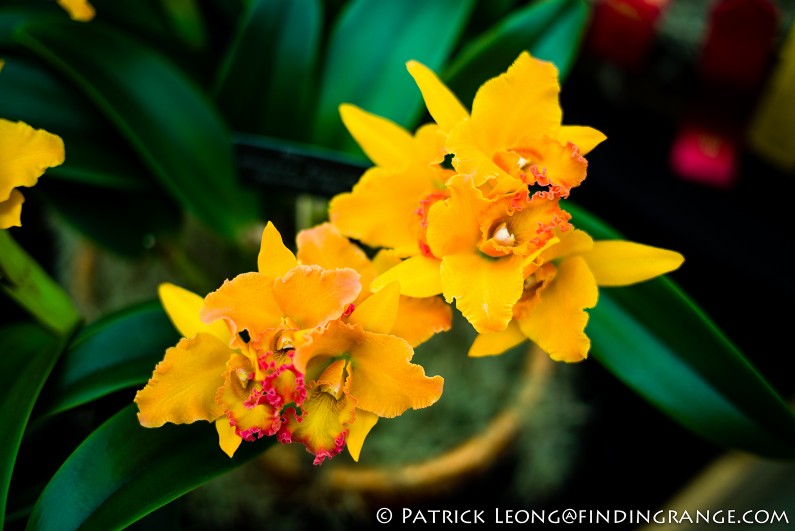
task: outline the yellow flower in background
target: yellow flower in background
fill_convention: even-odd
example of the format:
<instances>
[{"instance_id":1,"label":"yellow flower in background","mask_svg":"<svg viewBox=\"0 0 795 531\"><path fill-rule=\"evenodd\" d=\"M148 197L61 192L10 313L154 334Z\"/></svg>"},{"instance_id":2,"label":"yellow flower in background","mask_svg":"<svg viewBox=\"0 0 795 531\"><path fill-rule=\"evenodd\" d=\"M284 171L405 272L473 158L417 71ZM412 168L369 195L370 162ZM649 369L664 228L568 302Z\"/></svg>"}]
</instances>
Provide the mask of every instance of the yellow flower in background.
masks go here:
<instances>
[{"instance_id":1,"label":"yellow flower in background","mask_svg":"<svg viewBox=\"0 0 795 531\"><path fill-rule=\"evenodd\" d=\"M340 107L341 117L348 130L376 166L366 171L350 193L340 194L333 198L329 208L329 220L345 236L356 239L369 246L392 249L401 256L417 255L424 251L423 205L446 196L445 182L454 172L439 166L445 157L444 145L445 137L436 125L427 125L419 128L414 136L393 122L365 111L353 105L345 104Z\"/></svg>"},{"instance_id":2,"label":"yellow flower in background","mask_svg":"<svg viewBox=\"0 0 795 531\"><path fill-rule=\"evenodd\" d=\"M95 15L95 11L92 5L86 0L57 0L58 4L68 13L71 19L82 22L86 22L92 20Z\"/></svg>"},{"instance_id":3,"label":"yellow flower in background","mask_svg":"<svg viewBox=\"0 0 795 531\"><path fill-rule=\"evenodd\" d=\"M499 354L529 338L557 361L576 362L586 358L590 347L590 341L584 331L589 317L585 309L596 306L598 295L598 286L609 287L625 286L644 281L675 270L683 263L684 258L677 252L622 240L593 241L584 231L575 230L558 233L528 266L519 301L512 307L512 321L502 332L479 334L468 353L475 357Z\"/></svg>"},{"instance_id":4,"label":"yellow flower in background","mask_svg":"<svg viewBox=\"0 0 795 531\"><path fill-rule=\"evenodd\" d=\"M586 175L587 163L583 157L606 137L591 127L561 125L562 113L558 100L559 88L557 68L551 63L535 59L524 51L505 73L484 83L474 97L471 116L444 84L425 65L412 61L406 64L422 93L429 112L443 131L447 133L446 151L454 154L453 165L457 172L471 177L476 187L484 186L483 192L489 196L493 187L497 194L509 192L525 185L547 187L549 192L561 197L567 197L571 189L580 184Z\"/></svg>"},{"instance_id":5,"label":"yellow flower in background","mask_svg":"<svg viewBox=\"0 0 795 531\"><path fill-rule=\"evenodd\" d=\"M21 211L24 198L22 194L17 188L34 186L46 169L63 163L65 158L64 144L61 138L44 130L36 129L25 123L0 119L0 230L15 226L21 226Z\"/></svg>"}]
</instances>

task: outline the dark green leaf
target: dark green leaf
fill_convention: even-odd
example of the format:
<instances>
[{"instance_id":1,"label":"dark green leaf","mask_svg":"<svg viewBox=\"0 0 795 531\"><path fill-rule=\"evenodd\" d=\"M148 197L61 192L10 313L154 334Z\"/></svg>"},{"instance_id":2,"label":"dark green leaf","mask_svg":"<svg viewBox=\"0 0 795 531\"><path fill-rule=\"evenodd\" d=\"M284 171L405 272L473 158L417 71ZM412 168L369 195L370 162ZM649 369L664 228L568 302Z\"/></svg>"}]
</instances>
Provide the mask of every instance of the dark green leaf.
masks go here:
<instances>
[{"instance_id":1,"label":"dark green leaf","mask_svg":"<svg viewBox=\"0 0 795 531\"><path fill-rule=\"evenodd\" d=\"M592 341L592 356L640 395L692 431L720 445L737 448L771 457L795 457L795 415L786 403L717 327L675 283L663 278L628 287L600 289L599 302L591 312L587 332ZM621 237L616 231L583 210L566 205L573 215L572 223L599 239L616 239Z\"/></svg>"},{"instance_id":2,"label":"dark green leaf","mask_svg":"<svg viewBox=\"0 0 795 531\"><path fill-rule=\"evenodd\" d=\"M0 76L0 116L9 120L21 120L37 128L41 128L63 137L66 150L66 160L63 165L47 170L47 176L99 186L128 190L145 187L148 173L111 125L84 96L79 93L63 78L28 59L5 56L5 65Z\"/></svg>"},{"instance_id":3,"label":"dark green leaf","mask_svg":"<svg viewBox=\"0 0 795 531\"><path fill-rule=\"evenodd\" d=\"M526 50L536 57L554 62L559 69L561 79L565 78L576 57L590 14L589 4L584 0L542 0L514 12L491 29L470 43L457 55L443 76L447 84L465 105L469 105L479 87L484 81L504 72L522 51Z\"/></svg>"},{"instance_id":4,"label":"dark green leaf","mask_svg":"<svg viewBox=\"0 0 795 531\"><path fill-rule=\"evenodd\" d=\"M76 27L72 23L28 24L17 33L18 40L55 66L73 80L105 114L135 149L161 183L179 203L221 234L235 239L258 215L253 196L242 190L237 182L229 132L203 93L173 65L153 50L96 21Z\"/></svg>"},{"instance_id":5,"label":"dark green leaf","mask_svg":"<svg viewBox=\"0 0 795 531\"><path fill-rule=\"evenodd\" d=\"M0 350L3 354L0 358L0 386L6 398L0 402L0 488L0 528L3 527L9 485L23 433L27 425L34 404L61 351L62 340L41 327L31 323L20 323L0 329Z\"/></svg>"},{"instance_id":6,"label":"dark green leaf","mask_svg":"<svg viewBox=\"0 0 795 531\"><path fill-rule=\"evenodd\" d=\"M220 450L214 425L204 422L177 426L168 424L160 428L148 429L140 426L136 417L136 406L130 405L97 429L69 458L48 484L38 501L28 522L28 529L118 529L123 528L216 476L231 469L260 454L273 442L272 436L250 444L244 441L232 460Z\"/></svg>"},{"instance_id":7,"label":"dark green leaf","mask_svg":"<svg viewBox=\"0 0 795 531\"><path fill-rule=\"evenodd\" d=\"M67 348L43 396L38 410L43 414L53 414L72 408L131 386L143 386L151 376L155 366L162 359L167 348L176 344L180 337L159 302L152 302L127 309L102 319L84 328Z\"/></svg>"},{"instance_id":8,"label":"dark green leaf","mask_svg":"<svg viewBox=\"0 0 795 531\"><path fill-rule=\"evenodd\" d=\"M317 0L258 0L251 3L237 28L235 39L225 59L217 80L215 93L220 107L236 130L298 140L305 138L311 108L309 104L314 93L313 73L322 27L322 4Z\"/></svg>"},{"instance_id":9,"label":"dark green leaf","mask_svg":"<svg viewBox=\"0 0 795 531\"><path fill-rule=\"evenodd\" d=\"M350 149L354 145L345 131L338 113L340 103L353 103L369 111L388 118L405 127L413 127L422 113L422 97L405 67L405 62L414 59L438 71L446 60L470 15L474 2L467 0L439 0L432 2L421 0L384 1L380 0L353 0L341 14L332 32L323 73L315 133L315 141L323 146Z\"/></svg>"}]
</instances>

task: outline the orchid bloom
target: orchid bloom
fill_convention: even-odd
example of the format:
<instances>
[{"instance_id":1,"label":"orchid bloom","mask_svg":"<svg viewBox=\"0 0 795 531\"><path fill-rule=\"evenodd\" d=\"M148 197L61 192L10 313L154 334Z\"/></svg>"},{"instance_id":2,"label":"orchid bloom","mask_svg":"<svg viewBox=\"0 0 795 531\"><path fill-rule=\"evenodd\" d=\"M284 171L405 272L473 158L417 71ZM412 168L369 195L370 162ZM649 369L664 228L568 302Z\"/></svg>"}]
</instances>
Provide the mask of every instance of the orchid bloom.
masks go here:
<instances>
[{"instance_id":1,"label":"orchid bloom","mask_svg":"<svg viewBox=\"0 0 795 531\"><path fill-rule=\"evenodd\" d=\"M454 172L440 166L445 157L444 147L445 137L436 125L429 124L422 127L413 136L395 123L349 104L340 106L341 117L349 131L367 155L376 165L365 173L350 193L338 194L331 202L329 208L330 221L345 236L357 239L370 246L392 249L401 256L412 256L423 252L424 232L422 210L425 203L445 197L445 182Z\"/></svg>"},{"instance_id":2,"label":"orchid bloom","mask_svg":"<svg viewBox=\"0 0 795 531\"><path fill-rule=\"evenodd\" d=\"M72 20L83 22L87 22L93 19L95 15L95 11L92 5L86 0L57 0L58 4L67 12Z\"/></svg>"},{"instance_id":3,"label":"orchid bloom","mask_svg":"<svg viewBox=\"0 0 795 531\"><path fill-rule=\"evenodd\" d=\"M484 83L474 97L471 116L448 88L424 65L410 60L407 67L421 91L429 112L447 136L446 151L454 154L453 165L457 172L471 177L476 187L484 186L485 193L490 186L502 192L524 185L547 187L550 192L566 198L572 188L579 185L585 177L587 164L583 156L606 138L602 133L588 126L561 126L562 112L558 101L559 89L557 70L553 64L532 57L523 51L506 72Z\"/></svg>"},{"instance_id":4,"label":"orchid bloom","mask_svg":"<svg viewBox=\"0 0 795 531\"><path fill-rule=\"evenodd\" d=\"M42 130L37 130L25 123L0 119L0 230L21 225L21 211L24 198L17 188L34 186L46 169L63 163L65 156L63 141L60 137Z\"/></svg>"},{"instance_id":5,"label":"orchid bloom","mask_svg":"<svg viewBox=\"0 0 795 531\"><path fill-rule=\"evenodd\" d=\"M158 427L166 423L190 423L200 420L215 422L222 450L231 457L243 439L249 440L277 433L282 423L282 410L290 405L300 406L306 395L303 376L292 363L295 346L305 339L308 331L340 317L349 309L361 290L358 273L350 269L325 270L318 266L298 265L294 254L285 247L277 230L269 222L263 233L257 272L238 275L202 300L199 296L170 285L161 286L160 294L167 312L177 328L185 337L174 347L170 348L145 387L137 393L135 400L139 408L138 420L144 427ZM240 334L245 330L250 341L245 341Z\"/></svg>"},{"instance_id":6,"label":"orchid bloom","mask_svg":"<svg viewBox=\"0 0 795 531\"><path fill-rule=\"evenodd\" d=\"M275 434L282 443L301 442L315 457L315 465L337 454L346 445L357 461L365 438L379 417L395 417L409 408L423 408L437 401L442 392L443 378L426 376L421 366L411 363L413 348L405 339L388 333L395 327L400 297L396 284L360 300L360 274L343 263L360 261L353 245L328 226L306 236L330 253L330 268L299 263L293 253L285 247L277 230L269 223L263 232L257 272L238 275L204 298L167 283L160 288L160 295L167 313L184 338L168 351L145 387L136 394L139 422L146 427L158 427L167 422L179 424L203 420L215 423L221 448L231 458L241 442Z\"/></svg>"},{"instance_id":7,"label":"orchid bloom","mask_svg":"<svg viewBox=\"0 0 795 531\"><path fill-rule=\"evenodd\" d=\"M622 240L593 241L591 237L581 230L558 232L528 266L520 299L512 308L512 319L508 326L500 332L479 334L468 353L474 357L500 354L530 338L556 361L577 362L586 358L590 347L590 341L584 331L589 317L585 309L595 307L598 296L598 286L609 287L625 286L644 281L677 269L685 259L677 252Z\"/></svg>"}]
</instances>

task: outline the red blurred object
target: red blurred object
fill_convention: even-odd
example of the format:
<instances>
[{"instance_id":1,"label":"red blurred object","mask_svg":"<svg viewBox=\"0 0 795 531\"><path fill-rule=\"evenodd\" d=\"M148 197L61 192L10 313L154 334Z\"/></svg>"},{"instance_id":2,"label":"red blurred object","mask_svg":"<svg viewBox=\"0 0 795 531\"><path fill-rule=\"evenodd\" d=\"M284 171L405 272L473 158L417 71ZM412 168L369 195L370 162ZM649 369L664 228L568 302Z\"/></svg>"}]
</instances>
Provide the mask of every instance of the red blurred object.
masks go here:
<instances>
[{"instance_id":1,"label":"red blurred object","mask_svg":"<svg viewBox=\"0 0 795 531\"><path fill-rule=\"evenodd\" d=\"M587 48L594 54L611 61L625 68L636 69L642 65L654 40L658 20L671 0L603 0L596 3L588 37Z\"/></svg>"},{"instance_id":2,"label":"red blurred object","mask_svg":"<svg viewBox=\"0 0 795 531\"><path fill-rule=\"evenodd\" d=\"M753 90L759 87L767 71L773 50L779 14L775 5L769 0L723 0L716 3L711 13L707 34L702 48L699 71L703 81L710 84L725 85L738 89Z\"/></svg>"},{"instance_id":3,"label":"red blurred object","mask_svg":"<svg viewBox=\"0 0 795 531\"><path fill-rule=\"evenodd\" d=\"M727 189L732 187L735 183L737 169L737 142L731 135L727 135L725 131L713 130L708 126L696 123L691 123L683 126L673 144L670 157L670 163L672 168L677 174L686 179L717 188Z\"/></svg>"}]
</instances>

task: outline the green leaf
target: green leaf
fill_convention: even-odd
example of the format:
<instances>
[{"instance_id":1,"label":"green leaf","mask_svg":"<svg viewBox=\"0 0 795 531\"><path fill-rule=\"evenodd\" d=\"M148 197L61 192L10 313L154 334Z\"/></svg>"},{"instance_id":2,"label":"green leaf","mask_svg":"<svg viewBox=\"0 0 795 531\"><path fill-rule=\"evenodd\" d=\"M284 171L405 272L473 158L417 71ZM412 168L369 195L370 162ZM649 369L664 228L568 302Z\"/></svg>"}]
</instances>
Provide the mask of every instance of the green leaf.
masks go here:
<instances>
[{"instance_id":1,"label":"green leaf","mask_svg":"<svg viewBox=\"0 0 795 531\"><path fill-rule=\"evenodd\" d=\"M523 50L529 51L533 56L555 63L559 70L561 79L565 79L576 57L591 11L590 5L584 0L541 0L514 12L495 26L471 42L461 50L443 76L447 84L462 102L471 102L478 88L484 81L504 72Z\"/></svg>"},{"instance_id":2,"label":"green leaf","mask_svg":"<svg viewBox=\"0 0 795 531\"><path fill-rule=\"evenodd\" d=\"M236 31L235 39L226 56L215 85L218 104L236 130L291 139L303 139L308 132L306 128L310 115L310 103L314 94L314 68L322 27L322 4L317 0L257 0L248 7Z\"/></svg>"},{"instance_id":3,"label":"green leaf","mask_svg":"<svg viewBox=\"0 0 795 531\"><path fill-rule=\"evenodd\" d=\"M70 298L59 284L53 280L35 260L20 246L16 243L7 230L0 230L0 290L25 309L44 326L61 335L70 334L81 318Z\"/></svg>"},{"instance_id":4,"label":"green leaf","mask_svg":"<svg viewBox=\"0 0 795 531\"><path fill-rule=\"evenodd\" d=\"M0 348L3 354L0 358L0 385L6 398L0 402L0 481L0 528L3 528L8 490L21 440L35 402L61 351L62 341L42 327L31 323L20 323L0 329Z\"/></svg>"},{"instance_id":5,"label":"green leaf","mask_svg":"<svg viewBox=\"0 0 795 531\"><path fill-rule=\"evenodd\" d=\"M592 342L592 356L637 393L690 430L722 446L732 447L771 457L795 457L795 415L787 404L698 306L671 280L663 278L623 288L601 288L597 307L591 310L587 333ZM572 223L598 239L621 239L616 231L583 210L566 205L573 215Z\"/></svg>"},{"instance_id":6,"label":"green leaf","mask_svg":"<svg viewBox=\"0 0 795 531\"><path fill-rule=\"evenodd\" d=\"M388 118L405 127L413 127L423 110L421 95L405 68L405 62L412 58L437 71L444 64L472 10L473 2L469 0L439 0L432 2L421 0L386 1L380 0L353 0L341 14L333 29L327 49L326 61L322 78L315 133L316 142L327 147L352 149L354 144L345 130L338 113L340 103L353 103L369 111Z\"/></svg>"},{"instance_id":7,"label":"green leaf","mask_svg":"<svg viewBox=\"0 0 795 531\"><path fill-rule=\"evenodd\" d=\"M124 388L144 385L151 376L156 364L162 360L166 349L176 344L180 337L159 303L154 301L123 310L97 321L84 328L66 349L37 409L42 414L55 414L97 399Z\"/></svg>"},{"instance_id":8,"label":"green leaf","mask_svg":"<svg viewBox=\"0 0 795 531\"><path fill-rule=\"evenodd\" d=\"M19 41L70 77L106 115L133 147L160 182L182 206L193 213L209 226L228 238L236 238L258 217L253 195L244 192L237 182L229 132L204 93L163 57L153 50L119 32L93 21L79 26L69 23L31 23L22 27L16 35Z\"/></svg>"},{"instance_id":9,"label":"green leaf","mask_svg":"<svg viewBox=\"0 0 795 531\"><path fill-rule=\"evenodd\" d=\"M28 523L28 529L121 529L220 474L236 467L264 451L275 439L270 437L254 442L243 442L232 460L219 449L217 432L211 423L199 422L189 425L168 425L153 429L140 427L136 417L136 406L130 405L111 418L88 437L67 460L48 484L34 508Z\"/></svg>"}]
</instances>

